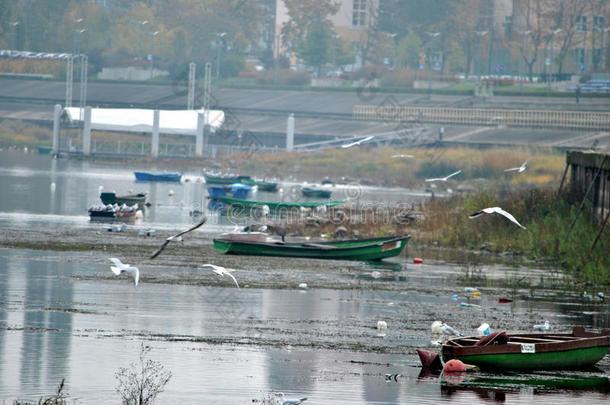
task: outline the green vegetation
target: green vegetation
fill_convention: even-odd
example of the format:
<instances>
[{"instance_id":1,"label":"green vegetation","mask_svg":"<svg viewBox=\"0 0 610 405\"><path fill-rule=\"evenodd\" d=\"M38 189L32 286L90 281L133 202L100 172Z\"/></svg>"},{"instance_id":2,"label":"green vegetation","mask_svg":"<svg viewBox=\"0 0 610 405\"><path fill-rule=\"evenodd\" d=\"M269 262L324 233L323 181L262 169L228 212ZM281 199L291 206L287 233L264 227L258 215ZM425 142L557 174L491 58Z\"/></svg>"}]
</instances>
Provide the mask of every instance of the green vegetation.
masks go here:
<instances>
[{"instance_id":1,"label":"green vegetation","mask_svg":"<svg viewBox=\"0 0 610 405\"><path fill-rule=\"evenodd\" d=\"M505 189L494 189L480 190L475 193L448 199L434 199L424 207L424 219L419 230L418 239L437 243L441 246L489 250L500 253L509 252L566 269L575 281L584 281L606 285L610 285L610 237L608 232L602 235L594 250L590 251L600 225L589 208L577 217L578 204L574 204L569 195L557 195L556 191L545 187L529 187L518 191L512 191ZM481 209L498 205L510 213L528 229L523 230L515 226L506 219L498 215L491 215L469 220L468 215ZM576 218L575 225L570 233L570 226Z\"/></svg>"},{"instance_id":2,"label":"green vegetation","mask_svg":"<svg viewBox=\"0 0 610 405\"><path fill-rule=\"evenodd\" d=\"M551 182L559 182L565 163L564 156L549 149L542 149L533 151L523 148L492 148L481 151L468 148L450 146L442 148L415 148L395 149L383 147L369 148L332 149L308 154L298 153L250 154L234 155L229 158L219 159L221 163L235 171L254 173L269 177L282 173L285 178L291 176L310 181L320 181L328 176L337 181L344 177L350 179L358 178L362 184L407 187L421 187L425 178L443 176L459 169L463 171L456 179L463 183L484 184L490 182L516 186L527 184L545 184ZM526 159L532 159L528 164L528 170L518 176L504 172L505 168L520 166ZM412 154L415 158L392 158L397 154Z\"/></svg>"}]
</instances>

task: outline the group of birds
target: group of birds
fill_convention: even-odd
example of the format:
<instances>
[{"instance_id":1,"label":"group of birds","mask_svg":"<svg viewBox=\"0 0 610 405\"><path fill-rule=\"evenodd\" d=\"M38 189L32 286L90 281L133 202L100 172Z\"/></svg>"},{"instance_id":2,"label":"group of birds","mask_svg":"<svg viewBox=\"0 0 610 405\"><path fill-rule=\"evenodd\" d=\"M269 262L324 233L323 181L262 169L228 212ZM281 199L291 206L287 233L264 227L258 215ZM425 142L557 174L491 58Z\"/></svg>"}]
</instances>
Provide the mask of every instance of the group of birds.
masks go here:
<instances>
[{"instance_id":1,"label":"group of birds","mask_svg":"<svg viewBox=\"0 0 610 405\"><path fill-rule=\"evenodd\" d=\"M123 262L118 258L108 258L114 264L110 266L111 271L118 276L125 272L133 278L136 288L139 282L140 274L139 268ZM150 256L150 260L156 258L165 248L169 243L180 238L185 234L194 230L202 226L207 220L205 216L200 222L188 229L180 232L167 238L162 244L157 251L156 251ZM223 267L208 263L200 266L200 268L209 268L216 274L222 277L227 276L232 279L238 289L240 288L239 283L230 271Z\"/></svg>"},{"instance_id":2,"label":"group of birds","mask_svg":"<svg viewBox=\"0 0 610 405\"><path fill-rule=\"evenodd\" d=\"M516 218L513 215L499 207L489 207L473 213L469 215L469 218L472 219L478 218L484 214L498 214L506 218L515 224L522 229L526 229L526 227L520 224ZM448 181L452 177L458 175L463 171L459 170L444 177L435 178L431 178L424 180L427 182ZM514 171L521 173L526 170L529 159L520 166L511 168L505 170L505 172ZM393 156L399 156L398 154Z\"/></svg>"}]
</instances>

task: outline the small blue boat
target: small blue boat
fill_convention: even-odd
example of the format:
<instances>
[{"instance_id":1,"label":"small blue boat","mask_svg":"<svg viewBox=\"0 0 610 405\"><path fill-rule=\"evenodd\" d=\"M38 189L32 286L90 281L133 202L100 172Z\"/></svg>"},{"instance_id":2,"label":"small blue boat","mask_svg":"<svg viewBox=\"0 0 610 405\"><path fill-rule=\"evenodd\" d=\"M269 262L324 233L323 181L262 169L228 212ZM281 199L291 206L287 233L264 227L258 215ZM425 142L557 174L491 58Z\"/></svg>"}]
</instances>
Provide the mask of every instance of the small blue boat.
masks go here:
<instances>
[{"instance_id":1,"label":"small blue boat","mask_svg":"<svg viewBox=\"0 0 610 405\"><path fill-rule=\"evenodd\" d=\"M137 181L153 181L176 182L180 182L182 177L181 173L169 173L155 174L144 172L134 172Z\"/></svg>"},{"instance_id":2,"label":"small blue boat","mask_svg":"<svg viewBox=\"0 0 610 405\"><path fill-rule=\"evenodd\" d=\"M235 183L228 186L212 186L208 187L208 193L210 198L217 199L221 197L229 196L233 196L235 198L240 198L244 199L247 198L248 194L252 189L252 187L239 183Z\"/></svg>"}]
</instances>

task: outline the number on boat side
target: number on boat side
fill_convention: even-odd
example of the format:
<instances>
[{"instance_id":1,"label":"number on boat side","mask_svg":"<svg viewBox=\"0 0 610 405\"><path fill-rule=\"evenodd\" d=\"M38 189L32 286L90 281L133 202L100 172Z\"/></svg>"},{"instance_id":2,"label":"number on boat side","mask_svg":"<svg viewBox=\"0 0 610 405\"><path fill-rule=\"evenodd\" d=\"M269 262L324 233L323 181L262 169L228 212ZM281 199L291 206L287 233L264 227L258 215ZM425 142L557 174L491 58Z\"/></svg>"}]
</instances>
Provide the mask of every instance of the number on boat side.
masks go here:
<instances>
[{"instance_id":1,"label":"number on boat side","mask_svg":"<svg viewBox=\"0 0 610 405\"><path fill-rule=\"evenodd\" d=\"M521 344L521 353L535 353L535 344L529 343L525 343Z\"/></svg>"}]
</instances>

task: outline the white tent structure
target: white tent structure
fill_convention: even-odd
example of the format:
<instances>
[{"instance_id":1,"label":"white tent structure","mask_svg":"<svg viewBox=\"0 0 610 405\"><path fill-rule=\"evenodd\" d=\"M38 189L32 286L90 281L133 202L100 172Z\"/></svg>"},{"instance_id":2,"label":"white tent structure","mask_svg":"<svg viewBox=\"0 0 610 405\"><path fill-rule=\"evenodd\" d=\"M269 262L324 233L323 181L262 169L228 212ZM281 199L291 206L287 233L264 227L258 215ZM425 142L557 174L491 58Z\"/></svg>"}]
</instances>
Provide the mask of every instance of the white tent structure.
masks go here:
<instances>
[{"instance_id":1,"label":"white tent structure","mask_svg":"<svg viewBox=\"0 0 610 405\"><path fill-rule=\"evenodd\" d=\"M95 108L87 107L81 111L79 107L68 107L63 109L64 116L71 122L83 121L83 154L89 154L90 130L96 130L130 132L152 132L152 153L155 157L158 153L159 133L170 134L191 135L196 137L196 153L198 157L202 155L204 124L206 120L212 133L223 125L225 117L224 112L219 110L209 110L207 115L204 110L162 110L107 108ZM57 109L61 106L56 106L55 116L59 115Z\"/></svg>"},{"instance_id":2,"label":"white tent structure","mask_svg":"<svg viewBox=\"0 0 610 405\"><path fill-rule=\"evenodd\" d=\"M144 109L100 108L91 108L91 130L99 130L129 132L152 132L154 121L154 110ZM167 134L196 135L197 129L198 115L203 113L203 109L199 110L159 110L159 132ZM209 126L213 131L221 127L224 121L224 112L219 110L209 110ZM77 107L64 108L64 112L69 120L73 122L80 121L84 118L84 111Z\"/></svg>"}]
</instances>

